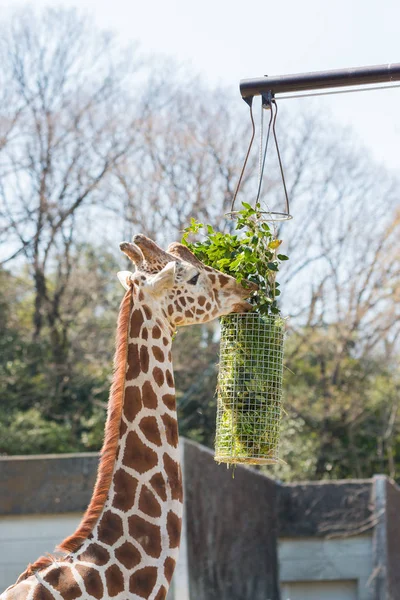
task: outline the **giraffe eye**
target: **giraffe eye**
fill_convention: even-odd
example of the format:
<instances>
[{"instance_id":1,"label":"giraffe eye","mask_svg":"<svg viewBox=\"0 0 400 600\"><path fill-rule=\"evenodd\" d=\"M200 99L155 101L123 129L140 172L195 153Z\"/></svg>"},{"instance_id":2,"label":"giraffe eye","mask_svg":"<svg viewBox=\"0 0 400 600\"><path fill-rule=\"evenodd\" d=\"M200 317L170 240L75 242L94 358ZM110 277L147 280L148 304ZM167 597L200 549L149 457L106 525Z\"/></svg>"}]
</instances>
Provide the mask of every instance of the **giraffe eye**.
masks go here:
<instances>
[{"instance_id":1,"label":"giraffe eye","mask_svg":"<svg viewBox=\"0 0 400 600\"><path fill-rule=\"evenodd\" d=\"M198 272L196 275L189 280L188 281L187 283L192 285L196 285L200 274Z\"/></svg>"}]
</instances>

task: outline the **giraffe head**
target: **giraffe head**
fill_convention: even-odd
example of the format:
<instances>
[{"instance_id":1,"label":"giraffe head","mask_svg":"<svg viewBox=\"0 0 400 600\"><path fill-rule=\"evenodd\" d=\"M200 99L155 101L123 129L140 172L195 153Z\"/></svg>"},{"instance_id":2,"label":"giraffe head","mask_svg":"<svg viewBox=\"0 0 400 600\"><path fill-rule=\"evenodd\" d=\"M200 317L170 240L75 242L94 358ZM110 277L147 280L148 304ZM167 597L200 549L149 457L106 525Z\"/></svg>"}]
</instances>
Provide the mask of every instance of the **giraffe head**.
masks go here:
<instances>
[{"instance_id":1,"label":"giraffe head","mask_svg":"<svg viewBox=\"0 0 400 600\"><path fill-rule=\"evenodd\" d=\"M118 274L121 282L126 288L132 284L141 299L150 305L160 305L163 315L172 327L202 323L232 312L243 312L251 310L252 306L245 301L256 288L255 284L249 283L244 287L233 278L205 265L186 247L179 243L170 244L167 253L151 240L143 235L136 235L133 239L133 243L124 242L120 244L121 250L132 260L136 268L134 273L125 271Z\"/></svg>"}]
</instances>

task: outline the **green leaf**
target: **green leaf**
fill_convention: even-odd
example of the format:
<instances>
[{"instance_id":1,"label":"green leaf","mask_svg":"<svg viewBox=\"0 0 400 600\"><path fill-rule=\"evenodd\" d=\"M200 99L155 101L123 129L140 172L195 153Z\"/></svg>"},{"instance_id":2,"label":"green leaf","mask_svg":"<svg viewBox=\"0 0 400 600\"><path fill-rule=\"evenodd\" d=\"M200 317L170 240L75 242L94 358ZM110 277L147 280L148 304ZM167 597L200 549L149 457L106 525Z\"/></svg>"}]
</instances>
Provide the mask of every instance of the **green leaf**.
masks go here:
<instances>
[{"instance_id":1,"label":"green leaf","mask_svg":"<svg viewBox=\"0 0 400 600\"><path fill-rule=\"evenodd\" d=\"M285 255L281 254L278 254L277 257L279 260L284 261L289 260L289 257Z\"/></svg>"}]
</instances>

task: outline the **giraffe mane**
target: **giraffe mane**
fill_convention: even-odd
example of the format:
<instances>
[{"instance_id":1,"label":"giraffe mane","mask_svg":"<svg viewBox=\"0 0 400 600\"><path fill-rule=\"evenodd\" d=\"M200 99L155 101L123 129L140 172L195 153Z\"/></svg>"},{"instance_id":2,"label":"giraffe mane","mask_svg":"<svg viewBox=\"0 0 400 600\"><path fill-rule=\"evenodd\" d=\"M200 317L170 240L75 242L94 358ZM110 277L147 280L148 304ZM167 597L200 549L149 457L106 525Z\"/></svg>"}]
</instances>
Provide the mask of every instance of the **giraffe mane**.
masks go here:
<instances>
[{"instance_id":1,"label":"giraffe mane","mask_svg":"<svg viewBox=\"0 0 400 600\"><path fill-rule=\"evenodd\" d=\"M107 420L104 441L100 455L101 456L95 485L92 497L84 515L76 531L70 536L65 539L57 546L56 551L71 553L77 551L92 531L98 520L103 509L110 487L119 439L119 431L124 398L124 390L129 331L129 322L132 300L132 286L126 292L121 304L118 319L116 341L116 349L114 357L114 374L109 396ZM27 578L36 572L47 567L54 562L55 558L49 555L39 557L34 563L28 565L27 569L18 577L17 583Z\"/></svg>"}]
</instances>

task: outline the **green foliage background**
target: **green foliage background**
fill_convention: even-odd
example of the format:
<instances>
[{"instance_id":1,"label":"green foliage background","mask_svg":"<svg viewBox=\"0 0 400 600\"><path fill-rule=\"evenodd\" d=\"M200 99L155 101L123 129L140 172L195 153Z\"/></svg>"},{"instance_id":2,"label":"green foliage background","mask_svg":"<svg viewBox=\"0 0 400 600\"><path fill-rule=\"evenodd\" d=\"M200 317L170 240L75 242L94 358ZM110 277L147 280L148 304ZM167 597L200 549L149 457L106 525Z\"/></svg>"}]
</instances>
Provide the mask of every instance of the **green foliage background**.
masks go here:
<instances>
[{"instance_id":1,"label":"green foliage background","mask_svg":"<svg viewBox=\"0 0 400 600\"><path fill-rule=\"evenodd\" d=\"M62 386L53 361L50 344L46 338L34 343L31 338L32 295L24 277L15 277L4 271L0 272L0 317L3 325L0 332L0 453L5 455L90 451L99 450L102 442L108 392L111 378L116 318L122 290L116 280L112 281L109 275L118 269L111 256L104 255L99 262L102 266L96 280L105 284L84 314L73 325L66 353L67 360L62 378ZM335 362L335 336L333 327L322 329L300 330L289 335L286 344L285 388L280 455L287 464L277 467L268 467L268 474L284 480L359 477L368 477L377 472L396 473L400 451L400 428L396 410L400 388L398 371L377 357L366 360L357 357L352 346L348 345L338 371ZM180 430L181 434L213 448L215 430L216 388L219 338L218 324L180 329L174 343L174 358ZM81 256L81 268L93 269L93 251L86 247ZM103 268L108 270L108 277L103 279Z\"/></svg>"}]
</instances>

